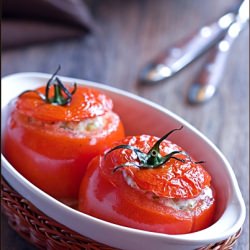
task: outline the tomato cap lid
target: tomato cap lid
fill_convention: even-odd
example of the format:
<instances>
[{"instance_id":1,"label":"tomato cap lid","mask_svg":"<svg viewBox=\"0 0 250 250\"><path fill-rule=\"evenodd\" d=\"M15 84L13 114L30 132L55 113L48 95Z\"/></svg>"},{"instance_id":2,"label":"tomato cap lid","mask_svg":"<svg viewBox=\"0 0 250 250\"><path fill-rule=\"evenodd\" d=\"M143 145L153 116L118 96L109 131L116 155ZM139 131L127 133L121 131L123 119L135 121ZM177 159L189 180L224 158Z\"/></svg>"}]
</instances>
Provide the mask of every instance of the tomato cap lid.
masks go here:
<instances>
[{"instance_id":1,"label":"tomato cap lid","mask_svg":"<svg viewBox=\"0 0 250 250\"><path fill-rule=\"evenodd\" d=\"M18 111L22 114L42 121L53 122L61 121L72 122L78 122L87 118L91 118L105 114L108 111L112 110L113 106L112 100L104 94L95 89L81 86L73 85L75 86L64 85L56 75L60 68L60 66L48 81L46 86L40 87L34 90L28 90L19 95L15 104Z\"/></svg>"},{"instance_id":2,"label":"tomato cap lid","mask_svg":"<svg viewBox=\"0 0 250 250\"><path fill-rule=\"evenodd\" d=\"M186 199L197 197L205 186L209 186L211 181L211 177L201 164L203 162L196 162L179 146L166 139L167 136L180 128L171 131L163 137L159 139L157 137L145 135L128 137L117 143L115 147L108 151L105 155L102 168L106 175L110 175L110 180L116 185L116 180L118 172L130 179L137 188L146 192L152 192L157 196L169 198L188 198ZM156 148L158 148L159 157L166 160L160 164L144 165L142 163L140 154L149 155ZM122 142L122 146L118 144ZM126 144L129 147L125 147Z\"/></svg>"}]
</instances>

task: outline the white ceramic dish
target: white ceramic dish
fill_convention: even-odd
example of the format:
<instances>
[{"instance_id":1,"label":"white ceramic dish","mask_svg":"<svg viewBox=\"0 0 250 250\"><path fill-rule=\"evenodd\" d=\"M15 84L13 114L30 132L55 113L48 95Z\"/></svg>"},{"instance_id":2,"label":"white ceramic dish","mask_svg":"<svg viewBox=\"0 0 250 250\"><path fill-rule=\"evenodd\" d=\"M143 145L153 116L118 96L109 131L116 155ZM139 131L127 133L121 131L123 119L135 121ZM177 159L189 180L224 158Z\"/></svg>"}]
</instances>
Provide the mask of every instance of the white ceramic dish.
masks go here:
<instances>
[{"instance_id":1,"label":"white ceramic dish","mask_svg":"<svg viewBox=\"0 0 250 250\"><path fill-rule=\"evenodd\" d=\"M149 250L153 249L184 250L194 249L212 243L219 242L229 237L234 234L241 228L245 218L245 205L234 174L228 162L219 150L203 135L193 127L181 118L169 111L151 102L129 93L100 84L82 80L64 77L59 77L65 82L82 84L96 88L105 92L114 100L116 113L118 113L123 121L128 134L151 134L159 136L174 128L184 125L183 130L171 136L171 140L183 147L188 152L197 159L201 159L206 161L206 166L213 179L213 184L217 191L217 204L218 208L217 215L217 221L207 229L194 233L182 235L169 235L157 233L153 233L120 226L97 219L72 209L59 202L36 187L16 171L6 159L3 155L1 155L2 167L2 174L13 188L32 203L43 212L60 223L80 234L110 246L128 250L135 250L142 249ZM39 73L21 73L8 76L2 79L2 130L6 119L6 106L10 100L26 89L32 89L40 85L44 85L50 77L50 75Z\"/></svg>"}]
</instances>

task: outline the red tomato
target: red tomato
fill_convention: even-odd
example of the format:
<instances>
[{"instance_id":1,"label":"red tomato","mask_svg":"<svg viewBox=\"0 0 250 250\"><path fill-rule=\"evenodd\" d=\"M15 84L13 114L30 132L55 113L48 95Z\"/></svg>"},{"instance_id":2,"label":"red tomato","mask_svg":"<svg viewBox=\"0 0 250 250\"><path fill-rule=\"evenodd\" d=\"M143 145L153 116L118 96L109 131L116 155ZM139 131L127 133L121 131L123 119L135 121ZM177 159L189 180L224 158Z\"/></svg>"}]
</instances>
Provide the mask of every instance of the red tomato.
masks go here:
<instances>
[{"instance_id":1,"label":"red tomato","mask_svg":"<svg viewBox=\"0 0 250 250\"><path fill-rule=\"evenodd\" d=\"M151 150L159 138L152 136L143 135L128 137L116 143L115 147L120 144L129 146L122 146L109 151L106 155L101 155L94 158L90 163L85 176L80 187L79 206L79 210L85 213L110 222L129 227L150 231L171 234L181 234L193 232L206 228L212 223L215 207L214 192L210 186L211 177L198 162L197 163L178 146L165 139L160 142L158 155ZM142 165L143 158L150 152L160 160L166 155L172 156L162 164L153 163L146 165L153 160L148 158ZM170 154L173 150L177 153Z\"/></svg>"},{"instance_id":2,"label":"red tomato","mask_svg":"<svg viewBox=\"0 0 250 250\"><path fill-rule=\"evenodd\" d=\"M123 126L117 114L112 112L112 100L105 95L96 90L78 86L70 101L64 105L60 105L53 103L49 103L42 99L37 93L46 95L46 87L37 88L36 92L27 92L18 97L13 106L4 135L3 142L3 153L12 165L25 177L38 187L57 199L72 206L77 200L80 182L85 172L87 164L95 156L101 153L115 141L124 137L124 131ZM49 92L49 98L53 97L54 92ZM68 86L69 92L73 89ZM61 97L65 97L64 92Z\"/></svg>"}]
</instances>

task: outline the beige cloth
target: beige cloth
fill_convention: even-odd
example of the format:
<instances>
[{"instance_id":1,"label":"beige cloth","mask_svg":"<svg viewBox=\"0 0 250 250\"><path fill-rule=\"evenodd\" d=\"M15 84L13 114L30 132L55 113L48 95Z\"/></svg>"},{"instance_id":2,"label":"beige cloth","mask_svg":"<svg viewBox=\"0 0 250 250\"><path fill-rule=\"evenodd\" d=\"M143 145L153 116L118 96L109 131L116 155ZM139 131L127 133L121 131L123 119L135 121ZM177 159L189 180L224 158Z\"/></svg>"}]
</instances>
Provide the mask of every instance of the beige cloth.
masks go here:
<instances>
[{"instance_id":1,"label":"beige cloth","mask_svg":"<svg viewBox=\"0 0 250 250\"><path fill-rule=\"evenodd\" d=\"M3 3L2 32L2 47L3 49L37 43L46 42L78 36L84 35L85 34L93 29L95 25L86 4L83 0L4 0Z\"/></svg>"}]
</instances>

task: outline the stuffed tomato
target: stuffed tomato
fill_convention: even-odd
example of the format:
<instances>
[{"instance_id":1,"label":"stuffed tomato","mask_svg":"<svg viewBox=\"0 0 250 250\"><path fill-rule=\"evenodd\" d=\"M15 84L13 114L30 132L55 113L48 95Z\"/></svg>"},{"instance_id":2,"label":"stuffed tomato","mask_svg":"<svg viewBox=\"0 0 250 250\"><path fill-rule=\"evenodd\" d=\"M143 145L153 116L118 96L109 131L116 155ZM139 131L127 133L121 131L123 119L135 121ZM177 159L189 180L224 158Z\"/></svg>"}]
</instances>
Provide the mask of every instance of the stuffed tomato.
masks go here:
<instances>
[{"instance_id":1,"label":"stuffed tomato","mask_svg":"<svg viewBox=\"0 0 250 250\"><path fill-rule=\"evenodd\" d=\"M25 91L10 104L10 115L3 136L3 153L12 165L25 177L38 187L57 199L69 205L73 205L77 202L80 183L89 162L93 157L101 153L111 145L115 141L124 137L124 131L123 126L118 115L112 111L113 105L112 101L109 97L95 89L77 85L72 86L68 85L64 85L56 75L57 71L51 78L46 85L33 90Z\"/></svg>"},{"instance_id":2,"label":"stuffed tomato","mask_svg":"<svg viewBox=\"0 0 250 250\"><path fill-rule=\"evenodd\" d=\"M211 185L211 177L201 164L203 162L196 162L179 146L166 139L176 128L160 139L154 136L145 135L135 136L130 136L114 144L114 147L107 151L106 153L96 157L90 162L87 172L81 183L79 201L79 210L93 216L110 222L129 227L144 230L169 234L182 234L194 232L208 227L213 221L213 217L215 209L215 193Z\"/></svg>"}]
</instances>

